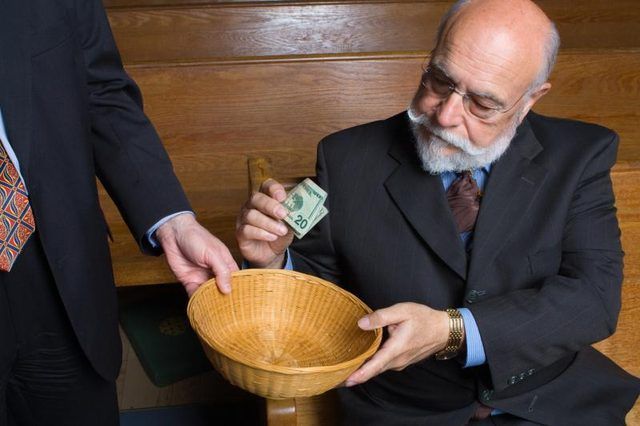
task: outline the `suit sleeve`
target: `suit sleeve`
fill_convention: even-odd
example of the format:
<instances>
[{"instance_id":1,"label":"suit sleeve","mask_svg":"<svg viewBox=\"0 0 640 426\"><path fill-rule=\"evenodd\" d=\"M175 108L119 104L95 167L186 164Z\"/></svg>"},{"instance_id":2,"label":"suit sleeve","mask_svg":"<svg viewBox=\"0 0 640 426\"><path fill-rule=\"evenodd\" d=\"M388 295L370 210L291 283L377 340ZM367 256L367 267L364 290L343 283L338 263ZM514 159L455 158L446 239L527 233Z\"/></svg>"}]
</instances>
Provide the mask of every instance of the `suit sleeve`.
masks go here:
<instances>
[{"instance_id":1,"label":"suit sleeve","mask_svg":"<svg viewBox=\"0 0 640 426\"><path fill-rule=\"evenodd\" d=\"M479 327L494 388L499 391L522 382L553 364L568 358L584 347L607 337L615 331L621 300L622 268L622 253L610 171L615 162L618 142L616 135L605 144L600 143L600 149L586 165L573 194L562 235L562 257L558 274L542 280L537 287L515 291L469 306Z\"/></svg>"},{"instance_id":2,"label":"suit sleeve","mask_svg":"<svg viewBox=\"0 0 640 426\"><path fill-rule=\"evenodd\" d=\"M295 270L314 275L339 285L341 280L340 267L332 241L331 213L323 218L302 240L295 240L290 249L291 261ZM328 193L328 197L324 206L331 212L331 194L328 169L323 147L323 141L317 147L316 178L318 185Z\"/></svg>"},{"instance_id":3,"label":"suit sleeve","mask_svg":"<svg viewBox=\"0 0 640 426\"><path fill-rule=\"evenodd\" d=\"M143 251L157 255L161 250L151 248L143 235L160 219L178 211L191 210L189 203L175 175L169 158L153 126L144 113L140 91L134 82L124 71L101 0L75 0L76 22L76 36L83 52L85 75L88 93L91 140L94 146L94 160L98 177L119 209L131 232Z\"/></svg>"}]
</instances>

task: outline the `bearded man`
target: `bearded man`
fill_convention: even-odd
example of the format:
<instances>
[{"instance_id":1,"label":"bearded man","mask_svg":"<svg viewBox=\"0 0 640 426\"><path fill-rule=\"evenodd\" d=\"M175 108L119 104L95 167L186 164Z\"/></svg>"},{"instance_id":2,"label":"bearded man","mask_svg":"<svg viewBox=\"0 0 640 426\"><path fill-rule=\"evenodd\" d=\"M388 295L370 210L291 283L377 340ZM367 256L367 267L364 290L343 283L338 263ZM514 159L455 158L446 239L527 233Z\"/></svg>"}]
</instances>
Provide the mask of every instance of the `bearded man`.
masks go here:
<instances>
[{"instance_id":1,"label":"bearded man","mask_svg":"<svg viewBox=\"0 0 640 426\"><path fill-rule=\"evenodd\" d=\"M457 2L443 19L436 42L409 110L390 118L338 132L319 143L317 158L317 181L328 194L328 215L308 235L291 245L292 235L283 224L285 191L281 185L271 179L246 203L238 220L237 239L245 260L255 267L290 267L339 283L377 311L358 321L363 330L384 327L388 338L376 354L349 378L339 392L346 425L450 425L481 424L622 425L640 390L639 382L589 345L614 333L620 307L622 254L610 175L619 143L614 132L596 125L545 117L529 111L552 87L548 82L560 41L553 23L529 0L474 0Z\"/></svg>"}]
</instances>

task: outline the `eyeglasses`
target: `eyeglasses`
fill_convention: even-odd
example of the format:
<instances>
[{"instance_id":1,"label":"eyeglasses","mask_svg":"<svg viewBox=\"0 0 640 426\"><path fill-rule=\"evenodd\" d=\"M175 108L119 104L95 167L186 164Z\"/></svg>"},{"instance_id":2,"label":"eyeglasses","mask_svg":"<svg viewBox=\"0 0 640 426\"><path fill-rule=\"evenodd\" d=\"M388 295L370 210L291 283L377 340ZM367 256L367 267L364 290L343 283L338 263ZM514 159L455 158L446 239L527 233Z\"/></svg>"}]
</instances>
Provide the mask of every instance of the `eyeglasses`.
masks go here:
<instances>
[{"instance_id":1,"label":"eyeglasses","mask_svg":"<svg viewBox=\"0 0 640 426\"><path fill-rule=\"evenodd\" d=\"M428 91L428 94L435 96L441 99L446 99L454 92L460 95L463 99L463 104L466 112L482 120L487 120L499 113L505 113L513 109L528 91L525 91L511 107L505 108L498 105L496 101L486 96L470 93L463 92L456 88L455 83L442 71L437 68L429 66L423 67L423 73L421 81L421 85Z\"/></svg>"}]
</instances>

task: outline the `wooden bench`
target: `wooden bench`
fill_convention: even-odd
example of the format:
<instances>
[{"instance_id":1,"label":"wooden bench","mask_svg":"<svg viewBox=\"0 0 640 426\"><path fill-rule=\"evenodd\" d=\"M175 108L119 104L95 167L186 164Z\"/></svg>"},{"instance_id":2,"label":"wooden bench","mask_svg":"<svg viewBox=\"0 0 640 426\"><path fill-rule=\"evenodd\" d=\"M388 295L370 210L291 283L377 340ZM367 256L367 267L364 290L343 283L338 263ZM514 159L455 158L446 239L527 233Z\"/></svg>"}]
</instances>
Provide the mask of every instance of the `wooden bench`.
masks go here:
<instances>
[{"instance_id":1,"label":"wooden bench","mask_svg":"<svg viewBox=\"0 0 640 426\"><path fill-rule=\"evenodd\" d=\"M207 64L173 66L151 65L132 65L127 69L140 85L145 96L147 112L156 125L200 220L233 248L235 215L243 201L246 186L246 156L251 155L268 156L291 177L313 174L316 143L325 135L336 130L390 116L405 108L417 87L423 55L405 55L397 57L312 59L305 62L271 61L242 64L221 61ZM563 52L553 77L554 88L537 108L539 112L601 123L617 130L621 135L620 159L640 161L640 128L633 123L640 120L637 104L638 91L634 77L640 67L640 55L631 55L625 52ZM114 205L102 190L102 204L112 229L114 240L112 251L116 279L119 285L171 282L174 278L161 260L141 255L126 227L120 220ZM609 76L603 88L603 74Z\"/></svg>"}]
</instances>

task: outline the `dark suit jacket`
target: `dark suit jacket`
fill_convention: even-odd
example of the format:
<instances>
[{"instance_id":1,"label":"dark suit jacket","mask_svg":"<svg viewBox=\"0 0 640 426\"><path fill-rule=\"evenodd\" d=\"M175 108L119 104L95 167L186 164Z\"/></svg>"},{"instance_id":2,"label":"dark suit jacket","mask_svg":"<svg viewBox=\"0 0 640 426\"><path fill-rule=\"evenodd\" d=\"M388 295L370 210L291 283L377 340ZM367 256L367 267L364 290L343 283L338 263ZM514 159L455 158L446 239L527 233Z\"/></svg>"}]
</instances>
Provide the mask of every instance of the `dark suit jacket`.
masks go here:
<instances>
[{"instance_id":1,"label":"dark suit jacket","mask_svg":"<svg viewBox=\"0 0 640 426\"><path fill-rule=\"evenodd\" d=\"M115 379L120 365L120 343L117 326L116 300L107 237L107 227L99 205L96 184L96 174L115 201L137 241L141 243L144 233L157 221L169 213L190 208L155 131L142 111L139 90L124 71L100 0L0 0L0 102L9 139L17 155L30 197L38 232L61 297L81 346L98 372L106 378Z\"/></svg>"},{"instance_id":2,"label":"dark suit jacket","mask_svg":"<svg viewBox=\"0 0 640 426\"><path fill-rule=\"evenodd\" d=\"M426 360L399 372L387 372L354 390L340 391L348 406L349 424L464 424L474 410L476 400L534 422L562 425L620 425L638 394L639 382L589 346L614 332L621 303L622 255L609 170L616 160L617 136L609 130L595 125L543 117L530 112L505 155L493 166L484 193L469 259L455 227L440 177L421 170L405 112L389 119L352 128L330 135L318 145L317 180L328 193L329 215L310 234L292 246L293 267L340 284L375 309L409 301L437 308L468 307L477 321L488 361L482 367L463 369L459 360L444 361Z\"/></svg>"}]
</instances>

